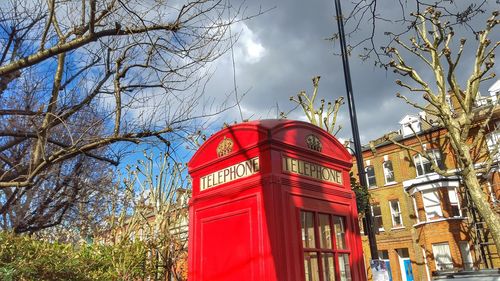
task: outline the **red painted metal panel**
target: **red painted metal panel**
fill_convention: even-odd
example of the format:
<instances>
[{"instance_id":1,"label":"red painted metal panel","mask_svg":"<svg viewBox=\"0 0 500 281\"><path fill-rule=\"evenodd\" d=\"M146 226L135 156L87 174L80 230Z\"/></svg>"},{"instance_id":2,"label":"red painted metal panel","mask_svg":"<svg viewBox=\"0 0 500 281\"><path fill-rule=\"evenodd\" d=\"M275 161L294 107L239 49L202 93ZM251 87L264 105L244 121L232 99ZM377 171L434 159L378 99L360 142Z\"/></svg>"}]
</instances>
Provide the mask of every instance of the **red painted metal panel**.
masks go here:
<instances>
[{"instance_id":1,"label":"red painted metal panel","mask_svg":"<svg viewBox=\"0 0 500 281\"><path fill-rule=\"evenodd\" d=\"M346 236L352 280L365 280L355 201L354 195L350 188L349 173L351 165L351 157L338 141L323 130L304 122L284 120L264 120L234 125L222 130L208 139L191 160L188 166L193 182L193 197L190 202L189 259L189 281L224 280L263 280L304 281L304 253L299 215L302 209L345 217Z\"/></svg>"}]
</instances>

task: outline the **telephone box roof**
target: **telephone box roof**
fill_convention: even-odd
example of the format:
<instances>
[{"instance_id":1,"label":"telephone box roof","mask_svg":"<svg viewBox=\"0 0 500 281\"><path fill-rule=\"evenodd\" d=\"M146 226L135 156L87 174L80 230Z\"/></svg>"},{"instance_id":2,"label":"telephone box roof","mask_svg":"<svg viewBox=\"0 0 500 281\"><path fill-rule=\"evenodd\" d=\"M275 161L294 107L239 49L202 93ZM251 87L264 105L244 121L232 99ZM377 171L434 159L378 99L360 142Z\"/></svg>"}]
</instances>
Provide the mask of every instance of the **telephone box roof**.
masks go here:
<instances>
[{"instance_id":1,"label":"telephone box roof","mask_svg":"<svg viewBox=\"0 0 500 281\"><path fill-rule=\"evenodd\" d=\"M311 155L316 155L320 157L325 157L342 162L350 166L352 165L352 157L343 145L334 137L323 129L309 123L301 121L281 119L267 119L240 123L229 126L218 132L205 141L189 162L188 165L190 171L196 170L202 166L205 167L211 163L250 149L267 145L273 144L284 149L291 149L305 152ZM217 148L221 141L227 138L232 140L233 146L230 152L226 155L221 156L217 154ZM312 135L321 143L321 149L315 150L308 147L307 138Z\"/></svg>"}]
</instances>

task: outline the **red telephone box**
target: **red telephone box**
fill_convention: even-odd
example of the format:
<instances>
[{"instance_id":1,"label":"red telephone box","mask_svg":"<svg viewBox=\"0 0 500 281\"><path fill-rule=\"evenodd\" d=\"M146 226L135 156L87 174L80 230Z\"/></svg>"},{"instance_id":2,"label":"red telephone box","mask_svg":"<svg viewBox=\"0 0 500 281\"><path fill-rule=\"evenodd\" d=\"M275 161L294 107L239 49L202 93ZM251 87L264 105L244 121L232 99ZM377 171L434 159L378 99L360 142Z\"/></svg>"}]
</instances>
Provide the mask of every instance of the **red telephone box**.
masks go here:
<instances>
[{"instance_id":1,"label":"red telephone box","mask_svg":"<svg viewBox=\"0 0 500 281\"><path fill-rule=\"evenodd\" d=\"M305 122L285 120L264 120L238 124L221 130L206 141L189 162L189 172L193 181L193 194L190 204L189 243L189 281L257 281L264 280L295 281L366 280L364 269L355 198L350 186L351 155L336 139L322 129Z\"/></svg>"}]
</instances>

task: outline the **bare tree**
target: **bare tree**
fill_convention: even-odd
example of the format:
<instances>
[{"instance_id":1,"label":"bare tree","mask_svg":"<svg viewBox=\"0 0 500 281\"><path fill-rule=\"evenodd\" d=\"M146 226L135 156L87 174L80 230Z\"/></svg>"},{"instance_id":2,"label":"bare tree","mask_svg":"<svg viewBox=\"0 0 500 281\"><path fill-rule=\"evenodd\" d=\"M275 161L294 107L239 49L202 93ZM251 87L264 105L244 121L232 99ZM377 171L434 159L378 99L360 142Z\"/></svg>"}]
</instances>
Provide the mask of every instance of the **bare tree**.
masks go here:
<instances>
[{"instance_id":1,"label":"bare tree","mask_svg":"<svg viewBox=\"0 0 500 281\"><path fill-rule=\"evenodd\" d=\"M124 178L119 190L122 194L121 199L109 206L111 207L107 231L100 236L110 243L116 245L127 245L134 241L139 241L144 244L149 253L140 264L144 265L144 275L152 280L186 280L186 274L178 266L186 263L187 249L188 201L191 193L190 186L185 165L173 161L168 153L164 153L158 158L145 154L145 160L140 160L137 165L129 166L128 173ZM130 272L129 263L137 264L137 261L128 261L117 257L114 267L124 275Z\"/></svg>"},{"instance_id":2,"label":"bare tree","mask_svg":"<svg viewBox=\"0 0 500 281\"><path fill-rule=\"evenodd\" d=\"M217 58L227 50L229 42L226 33L228 26L237 20L241 20L240 7L229 7L227 1L189 0L174 3L162 1L114 0L74 0L66 1L44 0L9 0L1 3L0 26L0 212L7 219L3 226L20 232L32 231L56 224L65 207L76 200L81 184L69 184L84 168L89 170L96 161L117 166L126 144L138 144L147 140L157 140L168 146L172 138L177 138L189 130L194 118L204 116L207 112L203 107L202 93L206 76L204 66ZM5 215L12 212L16 202L24 202L29 194L51 194L46 199L59 198L62 193L68 200L63 204L36 199L25 211L35 217L31 219L18 214L16 221L24 223L23 227L14 227L13 218ZM48 203L57 213L42 213ZM48 177L58 181L60 188L47 182ZM65 176L56 179L57 173Z\"/></svg>"},{"instance_id":3,"label":"bare tree","mask_svg":"<svg viewBox=\"0 0 500 281\"><path fill-rule=\"evenodd\" d=\"M306 94L306 91L302 90L295 96L290 97L290 100L300 105L303 111L310 123L324 129L329 133L335 136L342 128L340 125L336 124L338 112L343 102L343 97L338 98L332 103L328 102L325 109L325 100L321 98L319 107L316 107L316 100L318 92L320 76L317 76L312 78L313 86L313 91L310 96ZM283 117L286 114L282 113Z\"/></svg>"},{"instance_id":4,"label":"bare tree","mask_svg":"<svg viewBox=\"0 0 500 281\"><path fill-rule=\"evenodd\" d=\"M412 152L419 153L430 161L434 171L443 176L459 175L463 181L472 201L488 226L497 248L500 249L500 215L493 210L488 200L488 196L482 187L478 175L489 173L498 153L498 144L490 152L486 147L485 134L492 125L492 117L498 118L500 106L497 101L489 106L478 109L477 104L480 97L479 85L495 77L493 70L495 51L500 42L492 42L490 38L499 22L497 10L486 21L485 28L477 32L477 42L468 43L465 37L455 42L453 24L443 19L441 8L429 7L423 11L412 14L416 21L412 28L412 36L406 40L399 36L392 34L395 45L385 49L386 55L392 58L388 65L396 73L404 77L405 81L398 80L395 82L410 93L422 96L426 104L419 103L404 95L398 94L399 98L430 116L434 116L438 122L437 126L445 128L447 132L446 138L458 166L458 171L449 171L439 166L425 149L425 142L416 135L421 147L407 146L393 140L394 143ZM462 53L470 46L475 52L471 68L463 62ZM416 58L426 67L421 70L411 64L409 58ZM470 71L466 82L458 81L458 72ZM427 79L423 78L425 73L432 76Z\"/></svg>"},{"instance_id":5,"label":"bare tree","mask_svg":"<svg viewBox=\"0 0 500 281\"><path fill-rule=\"evenodd\" d=\"M411 33L416 22L414 17L411 14L415 11L419 13L430 7L440 9L442 18L446 18L450 25L459 28L464 28L472 33L476 33L481 29L476 23L476 19L487 11L489 5L495 5L493 0L470 1L436 0L438 1L417 0L413 1L399 0L393 0L383 2L376 0L355 0L342 7L344 11L342 16L346 26L346 36L350 39L347 45L348 53L352 54L356 53L362 60L372 60L377 66L388 69L388 58L384 48L394 43L394 37L389 37L381 36L391 33L400 36ZM337 32L329 39L335 42L340 38Z\"/></svg>"},{"instance_id":6,"label":"bare tree","mask_svg":"<svg viewBox=\"0 0 500 281\"><path fill-rule=\"evenodd\" d=\"M498 10L491 14L487 11L498 7L498 1L487 0L475 1L453 1L443 0L433 1L419 0L415 1L393 0L391 8L387 14L380 8L382 1L372 0L356 0L344 9L343 19L346 23L346 33L350 39L348 50L350 54L356 53L364 60L372 59L376 65L402 76L406 81L397 80L396 83L417 97L412 99L400 94L396 95L412 106L425 112L427 116L434 116L440 126L447 131L446 140L452 151L459 169L455 172L440 169L430 155L425 152L424 142L429 140L417 138L421 145L419 149L405 146L388 136L386 138L414 153L420 153L432 163L434 171L444 176L455 175L461 176L472 201L487 224L494 239L497 249L500 249L500 217L488 203L487 195L481 187L481 179L478 175L491 173L491 166L498 154L498 143L490 152L486 147L485 135L488 129L494 128L493 118L498 118L498 103L481 110L477 109L480 85L495 77L494 68L494 58L499 42L494 30L498 23ZM475 39L475 42L467 42L466 38L456 39L459 33ZM336 41L339 37L335 33L330 40ZM424 102L415 102L423 97Z\"/></svg>"}]
</instances>

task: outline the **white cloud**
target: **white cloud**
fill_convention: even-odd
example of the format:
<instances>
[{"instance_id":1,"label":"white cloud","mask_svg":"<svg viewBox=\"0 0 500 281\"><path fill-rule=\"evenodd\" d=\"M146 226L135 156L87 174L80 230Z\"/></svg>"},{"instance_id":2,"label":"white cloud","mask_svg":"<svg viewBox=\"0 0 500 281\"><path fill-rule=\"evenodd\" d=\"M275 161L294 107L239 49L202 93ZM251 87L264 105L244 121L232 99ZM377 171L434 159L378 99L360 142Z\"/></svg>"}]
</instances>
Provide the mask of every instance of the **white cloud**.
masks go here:
<instances>
[{"instance_id":1,"label":"white cloud","mask_svg":"<svg viewBox=\"0 0 500 281\"><path fill-rule=\"evenodd\" d=\"M253 64L257 63L265 56L266 52L266 48L263 46L258 37L244 22L241 22L236 24L232 29L239 33L239 38L234 47L235 57L237 61L249 64Z\"/></svg>"}]
</instances>

